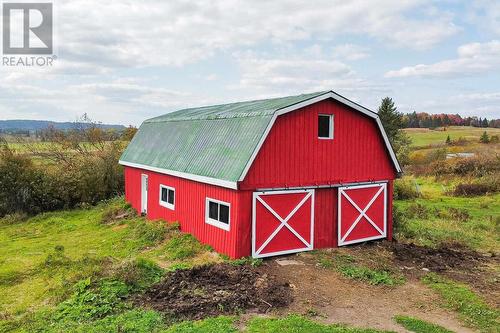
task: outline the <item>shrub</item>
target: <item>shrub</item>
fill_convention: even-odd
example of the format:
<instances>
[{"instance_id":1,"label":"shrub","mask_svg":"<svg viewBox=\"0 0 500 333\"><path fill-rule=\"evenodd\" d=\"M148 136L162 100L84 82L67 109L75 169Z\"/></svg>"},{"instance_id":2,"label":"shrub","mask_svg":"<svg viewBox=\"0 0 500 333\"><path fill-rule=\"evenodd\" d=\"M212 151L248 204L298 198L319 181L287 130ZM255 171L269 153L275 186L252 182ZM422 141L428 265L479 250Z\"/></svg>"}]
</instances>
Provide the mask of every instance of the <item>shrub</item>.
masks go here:
<instances>
[{"instance_id":1,"label":"shrub","mask_svg":"<svg viewBox=\"0 0 500 333\"><path fill-rule=\"evenodd\" d=\"M21 223L27 220L28 217L26 213L20 212L16 212L14 213L5 215L4 217L0 219L0 225L11 225Z\"/></svg>"},{"instance_id":2,"label":"shrub","mask_svg":"<svg viewBox=\"0 0 500 333\"><path fill-rule=\"evenodd\" d=\"M470 219L470 215L468 211L466 209L462 209L458 208L450 207L448 210L452 218L460 222L465 222L469 220Z\"/></svg>"},{"instance_id":3,"label":"shrub","mask_svg":"<svg viewBox=\"0 0 500 333\"><path fill-rule=\"evenodd\" d=\"M423 205L419 203L415 203L408 206L405 211L404 214L406 217L411 218L427 219L429 215L429 209Z\"/></svg>"},{"instance_id":4,"label":"shrub","mask_svg":"<svg viewBox=\"0 0 500 333\"><path fill-rule=\"evenodd\" d=\"M493 192L495 192L495 188L492 186L487 184L475 183L477 184L471 183L467 183L469 184L458 184L455 188L453 192L453 195L458 196L464 196L468 197L473 196L479 196L487 194Z\"/></svg>"},{"instance_id":5,"label":"shrub","mask_svg":"<svg viewBox=\"0 0 500 333\"><path fill-rule=\"evenodd\" d=\"M394 199L397 200L403 200L414 199L419 197L419 193L417 192L416 187L412 184L410 180L404 179L399 179L394 182Z\"/></svg>"}]
</instances>

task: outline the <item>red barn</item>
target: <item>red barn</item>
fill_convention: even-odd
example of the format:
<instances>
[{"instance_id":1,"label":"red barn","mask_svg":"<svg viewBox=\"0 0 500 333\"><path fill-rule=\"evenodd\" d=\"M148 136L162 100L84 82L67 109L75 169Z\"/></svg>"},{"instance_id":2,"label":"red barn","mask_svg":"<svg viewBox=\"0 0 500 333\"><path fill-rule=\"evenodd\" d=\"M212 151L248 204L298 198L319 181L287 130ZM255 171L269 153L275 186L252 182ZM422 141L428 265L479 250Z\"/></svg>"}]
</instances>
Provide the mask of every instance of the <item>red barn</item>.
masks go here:
<instances>
[{"instance_id":1,"label":"red barn","mask_svg":"<svg viewBox=\"0 0 500 333\"><path fill-rule=\"evenodd\" d=\"M402 171L377 114L331 91L317 93L181 110L144 121L119 161L125 168L126 199L132 206L152 219L161 218L170 221L178 221L182 231L190 233L202 242L233 258L246 256L263 257L344 245L384 238L392 238L392 201L393 181Z\"/></svg>"}]
</instances>

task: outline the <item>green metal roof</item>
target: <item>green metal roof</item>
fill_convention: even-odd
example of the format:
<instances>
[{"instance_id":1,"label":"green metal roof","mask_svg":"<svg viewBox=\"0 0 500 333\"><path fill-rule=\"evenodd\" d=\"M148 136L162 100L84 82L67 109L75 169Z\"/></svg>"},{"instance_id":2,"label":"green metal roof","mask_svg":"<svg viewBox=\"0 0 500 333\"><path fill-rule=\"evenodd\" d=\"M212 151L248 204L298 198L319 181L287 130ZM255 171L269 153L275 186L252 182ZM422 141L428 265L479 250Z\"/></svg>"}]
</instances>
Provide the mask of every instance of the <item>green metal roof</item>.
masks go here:
<instances>
[{"instance_id":1,"label":"green metal roof","mask_svg":"<svg viewBox=\"0 0 500 333\"><path fill-rule=\"evenodd\" d=\"M120 163L127 165L145 166L159 170L168 171L173 174L180 173L212 178L230 182L237 182L258 145L275 113L281 109L307 100L326 93L319 92L310 94L227 104L186 109L174 112L144 121L121 157Z\"/></svg>"}]
</instances>

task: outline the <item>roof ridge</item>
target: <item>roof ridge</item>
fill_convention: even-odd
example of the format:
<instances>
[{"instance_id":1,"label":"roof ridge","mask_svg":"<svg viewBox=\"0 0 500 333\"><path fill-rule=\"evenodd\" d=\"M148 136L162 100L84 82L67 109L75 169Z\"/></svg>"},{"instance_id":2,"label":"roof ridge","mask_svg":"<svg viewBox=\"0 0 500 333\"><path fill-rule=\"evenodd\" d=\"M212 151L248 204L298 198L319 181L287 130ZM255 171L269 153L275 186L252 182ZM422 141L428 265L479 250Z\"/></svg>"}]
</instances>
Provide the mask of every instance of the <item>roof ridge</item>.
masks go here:
<instances>
[{"instance_id":1,"label":"roof ridge","mask_svg":"<svg viewBox=\"0 0 500 333\"><path fill-rule=\"evenodd\" d=\"M209 120L240 118L263 116L268 116L272 115L279 110L307 100L330 92L330 90L325 91L315 92L312 93L268 98L220 104L188 108L178 110L162 115L145 120L144 123L154 123L176 121ZM283 101L295 98L300 100L292 100L282 105L268 106L268 108L258 109L259 105L257 105L257 109L239 112L236 109L240 107L243 108L252 104L262 104Z\"/></svg>"}]
</instances>

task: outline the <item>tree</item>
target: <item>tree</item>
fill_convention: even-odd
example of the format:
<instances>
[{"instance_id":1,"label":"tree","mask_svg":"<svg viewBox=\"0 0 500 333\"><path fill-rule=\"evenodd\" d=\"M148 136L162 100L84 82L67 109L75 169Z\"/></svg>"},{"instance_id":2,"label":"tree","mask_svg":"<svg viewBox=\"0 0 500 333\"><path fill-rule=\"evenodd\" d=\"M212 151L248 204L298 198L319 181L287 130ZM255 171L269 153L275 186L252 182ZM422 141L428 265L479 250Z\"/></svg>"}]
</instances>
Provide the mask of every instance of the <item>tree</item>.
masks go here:
<instances>
[{"instance_id":1,"label":"tree","mask_svg":"<svg viewBox=\"0 0 500 333\"><path fill-rule=\"evenodd\" d=\"M126 141L131 141L138 129L135 127L131 125L128 127L123 131L120 139Z\"/></svg>"},{"instance_id":2,"label":"tree","mask_svg":"<svg viewBox=\"0 0 500 333\"><path fill-rule=\"evenodd\" d=\"M380 106L378 110L378 114L387 135L391 143L394 143L394 141L399 132L402 127L402 114L398 112L392 99L388 97L383 98Z\"/></svg>"},{"instance_id":3,"label":"tree","mask_svg":"<svg viewBox=\"0 0 500 333\"><path fill-rule=\"evenodd\" d=\"M479 141L482 143L489 143L490 141L489 135L488 135L486 131L485 130L481 136Z\"/></svg>"},{"instance_id":4,"label":"tree","mask_svg":"<svg viewBox=\"0 0 500 333\"><path fill-rule=\"evenodd\" d=\"M403 126L402 118L402 114L398 112L396 107L392 99L388 97L382 99L381 104L378 110L378 114L383 125L384 129L401 165L407 165L409 162L409 147L411 143L411 140L405 132L401 130Z\"/></svg>"},{"instance_id":5,"label":"tree","mask_svg":"<svg viewBox=\"0 0 500 333\"><path fill-rule=\"evenodd\" d=\"M451 143L451 139L449 134L446 139L446 142L444 142L448 145L452 144Z\"/></svg>"}]
</instances>

